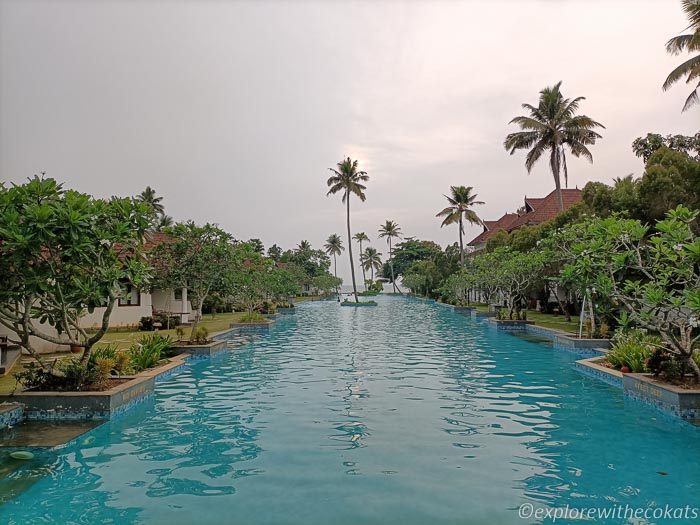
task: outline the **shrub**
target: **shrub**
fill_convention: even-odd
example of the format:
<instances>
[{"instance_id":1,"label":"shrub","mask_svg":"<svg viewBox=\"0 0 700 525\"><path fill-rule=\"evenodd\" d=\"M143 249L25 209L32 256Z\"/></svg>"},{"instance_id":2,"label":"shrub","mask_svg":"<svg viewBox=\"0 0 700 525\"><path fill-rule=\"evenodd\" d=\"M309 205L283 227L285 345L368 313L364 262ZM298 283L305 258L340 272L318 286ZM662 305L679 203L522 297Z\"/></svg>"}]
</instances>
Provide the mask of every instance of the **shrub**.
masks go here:
<instances>
[{"instance_id":1,"label":"shrub","mask_svg":"<svg viewBox=\"0 0 700 525\"><path fill-rule=\"evenodd\" d=\"M95 379L94 383L98 388L103 389L106 385L111 376L111 373L115 365L115 361L113 359L98 357L95 361Z\"/></svg>"},{"instance_id":2,"label":"shrub","mask_svg":"<svg viewBox=\"0 0 700 525\"><path fill-rule=\"evenodd\" d=\"M162 355L169 350L172 345L172 341L169 337L165 337L158 334L152 334L154 335L144 336L135 344L130 347L128 352L130 359L130 363L134 370L138 372L154 366L160 361Z\"/></svg>"},{"instance_id":3,"label":"shrub","mask_svg":"<svg viewBox=\"0 0 700 525\"><path fill-rule=\"evenodd\" d=\"M209 333L208 329L204 326L199 326L195 333L195 342L199 344L206 344L209 339Z\"/></svg>"},{"instance_id":4,"label":"shrub","mask_svg":"<svg viewBox=\"0 0 700 525\"><path fill-rule=\"evenodd\" d=\"M639 329L631 329L625 332L619 332L615 335L612 346L612 350L608 353L606 357L609 362L618 369L625 367L629 367L632 372L639 373L646 372L652 356L662 343L661 339L657 336L648 334L645 330Z\"/></svg>"},{"instance_id":5,"label":"shrub","mask_svg":"<svg viewBox=\"0 0 700 525\"><path fill-rule=\"evenodd\" d=\"M130 356L128 352L124 351L117 353L114 360L114 371L119 375L127 375L130 371Z\"/></svg>"},{"instance_id":6,"label":"shrub","mask_svg":"<svg viewBox=\"0 0 700 525\"><path fill-rule=\"evenodd\" d=\"M252 315L247 314L242 317L241 322L247 323L256 322L261 322L266 320L264 316L259 313L255 312L254 311Z\"/></svg>"}]
</instances>

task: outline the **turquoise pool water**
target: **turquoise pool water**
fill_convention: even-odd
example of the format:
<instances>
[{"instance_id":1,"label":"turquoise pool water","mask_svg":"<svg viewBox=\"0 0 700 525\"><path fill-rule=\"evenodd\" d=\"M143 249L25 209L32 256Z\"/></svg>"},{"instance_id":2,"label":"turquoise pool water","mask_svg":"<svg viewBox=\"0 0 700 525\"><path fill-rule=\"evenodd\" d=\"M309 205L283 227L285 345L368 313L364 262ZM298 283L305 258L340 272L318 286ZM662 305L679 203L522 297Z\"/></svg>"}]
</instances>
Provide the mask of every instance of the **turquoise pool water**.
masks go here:
<instances>
[{"instance_id":1,"label":"turquoise pool water","mask_svg":"<svg viewBox=\"0 0 700 525\"><path fill-rule=\"evenodd\" d=\"M621 391L571 369L576 355L497 331L434 304L405 298L380 297L377 308L341 308L336 302L304 303L296 316L283 317L269 333L212 360L199 361L158 387L155 399L94 430L64 448L40 452L32 471L17 471L10 476L38 479L22 493L0 507L0 522L14 524L54 523L239 524L339 524L497 524L552 523L552 519L519 518L518 507L526 502L536 508L612 508L618 504L635 508L700 506L700 431L622 397ZM637 521L613 518L595 523L688 523L692 521L655 519ZM555 523L584 523L561 519Z\"/></svg>"}]
</instances>

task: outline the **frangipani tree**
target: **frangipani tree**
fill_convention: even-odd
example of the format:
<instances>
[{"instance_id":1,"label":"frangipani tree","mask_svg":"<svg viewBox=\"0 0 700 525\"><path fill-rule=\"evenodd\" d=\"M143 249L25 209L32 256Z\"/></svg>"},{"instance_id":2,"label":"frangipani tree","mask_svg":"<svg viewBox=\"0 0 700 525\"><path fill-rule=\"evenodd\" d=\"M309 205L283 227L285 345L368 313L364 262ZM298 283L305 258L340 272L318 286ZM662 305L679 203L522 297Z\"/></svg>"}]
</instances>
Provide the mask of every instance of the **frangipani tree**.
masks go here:
<instances>
[{"instance_id":1,"label":"frangipani tree","mask_svg":"<svg viewBox=\"0 0 700 525\"><path fill-rule=\"evenodd\" d=\"M211 291L224 286L223 279L224 273L233 262L234 240L232 236L217 226L208 223L203 226L199 226L191 221L184 223L179 223L166 230L170 240L157 244L149 254L149 260L155 270L155 284L163 288L187 288L190 302L195 315L191 326L190 343L195 340L197 328L202 316L202 305Z\"/></svg>"},{"instance_id":2,"label":"frangipani tree","mask_svg":"<svg viewBox=\"0 0 700 525\"><path fill-rule=\"evenodd\" d=\"M596 286L600 294L609 295L638 325L660 334L669 352L691 369L696 380L700 380L700 369L693 358L700 339L700 240L691 227L699 214L681 206L668 213L667 218L657 223L654 231L639 221L611 218L590 220L580 232L579 241L572 246L576 256L569 266L580 271L598 275Z\"/></svg>"},{"instance_id":3,"label":"frangipani tree","mask_svg":"<svg viewBox=\"0 0 700 525\"><path fill-rule=\"evenodd\" d=\"M102 338L109 326L109 318L119 299L125 297L131 287L139 289L147 286L150 275L148 266L140 255L145 232L150 227L151 211L147 205L128 198L96 199L88 195L65 189L53 179L35 176L23 185L0 186L0 323L14 333L9 338L30 353L45 371L48 366L38 353L32 341L33 337L56 344L84 347L80 363L86 367L93 346ZM80 324L80 316L99 307L104 308L98 330L89 334Z\"/></svg>"}]
</instances>

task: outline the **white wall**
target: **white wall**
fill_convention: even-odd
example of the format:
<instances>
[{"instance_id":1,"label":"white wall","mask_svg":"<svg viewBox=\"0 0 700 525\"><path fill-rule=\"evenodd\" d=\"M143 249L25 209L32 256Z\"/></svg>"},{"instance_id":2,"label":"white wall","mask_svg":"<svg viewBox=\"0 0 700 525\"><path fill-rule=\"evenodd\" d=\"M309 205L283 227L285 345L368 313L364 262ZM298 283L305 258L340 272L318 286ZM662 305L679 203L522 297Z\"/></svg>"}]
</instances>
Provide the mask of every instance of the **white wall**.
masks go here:
<instances>
[{"instance_id":1,"label":"white wall","mask_svg":"<svg viewBox=\"0 0 700 525\"><path fill-rule=\"evenodd\" d=\"M175 290L165 290L155 289L152 294L152 300L153 310L156 311L168 312L173 315L177 315L181 317L181 322L186 323L190 322L190 316L192 313L191 303L186 298L186 293L184 290L182 297L185 300L175 299Z\"/></svg>"}]
</instances>

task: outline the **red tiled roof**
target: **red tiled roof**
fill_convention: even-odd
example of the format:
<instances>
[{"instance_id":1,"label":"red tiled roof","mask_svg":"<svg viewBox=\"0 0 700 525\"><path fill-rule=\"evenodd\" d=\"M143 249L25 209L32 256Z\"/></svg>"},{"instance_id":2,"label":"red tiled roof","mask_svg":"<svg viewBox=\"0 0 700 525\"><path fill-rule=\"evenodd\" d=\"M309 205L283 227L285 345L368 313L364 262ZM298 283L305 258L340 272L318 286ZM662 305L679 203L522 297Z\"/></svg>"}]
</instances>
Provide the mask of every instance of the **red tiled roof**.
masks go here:
<instances>
[{"instance_id":1,"label":"red tiled roof","mask_svg":"<svg viewBox=\"0 0 700 525\"><path fill-rule=\"evenodd\" d=\"M559 213L556 191L556 189L545 197L541 198L525 198L526 212L519 215L515 213L507 213L496 221L483 221L484 227L484 231L468 243L469 246L477 246L486 242L490 236L497 231L502 230L510 232L523 226L528 225L536 225L554 219ZM562 197L565 211L569 208L581 200L581 190L577 189L561 189Z\"/></svg>"},{"instance_id":2,"label":"red tiled roof","mask_svg":"<svg viewBox=\"0 0 700 525\"><path fill-rule=\"evenodd\" d=\"M169 234L162 232L149 232L145 235L143 248L144 252L150 251L152 249L157 245L166 242L170 242L171 238Z\"/></svg>"},{"instance_id":3,"label":"red tiled roof","mask_svg":"<svg viewBox=\"0 0 700 525\"><path fill-rule=\"evenodd\" d=\"M497 231L502 230L508 231L509 226L520 218L516 213L507 213L499 219L495 221L483 221L484 231L467 244L470 246L475 246L484 243L491 235Z\"/></svg>"},{"instance_id":4,"label":"red tiled roof","mask_svg":"<svg viewBox=\"0 0 700 525\"><path fill-rule=\"evenodd\" d=\"M554 190L544 198L538 199L527 199L526 201L534 210L521 215L518 219L509 226L508 231L512 231L525 225L536 225L554 219L559 213L556 190ZM581 200L581 190L577 189L562 189L562 198L564 206L564 210L566 210Z\"/></svg>"}]
</instances>

